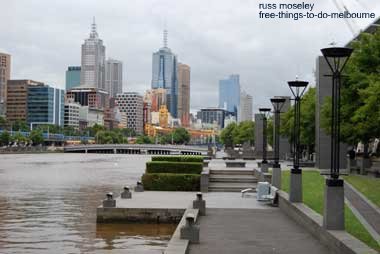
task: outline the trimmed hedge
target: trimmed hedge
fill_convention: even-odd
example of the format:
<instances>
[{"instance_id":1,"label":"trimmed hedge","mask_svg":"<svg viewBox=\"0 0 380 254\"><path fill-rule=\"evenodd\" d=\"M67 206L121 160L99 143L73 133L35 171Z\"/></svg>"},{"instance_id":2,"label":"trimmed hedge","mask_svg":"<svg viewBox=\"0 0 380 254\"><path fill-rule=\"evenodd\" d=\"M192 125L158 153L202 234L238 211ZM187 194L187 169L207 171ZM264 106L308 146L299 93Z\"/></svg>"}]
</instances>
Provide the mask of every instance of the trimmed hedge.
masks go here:
<instances>
[{"instance_id":1,"label":"trimmed hedge","mask_svg":"<svg viewBox=\"0 0 380 254\"><path fill-rule=\"evenodd\" d=\"M202 156L153 156L152 159L152 161L162 161L179 162L203 162L204 157Z\"/></svg>"},{"instance_id":2,"label":"trimmed hedge","mask_svg":"<svg viewBox=\"0 0 380 254\"><path fill-rule=\"evenodd\" d=\"M142 183L145 190L166 191L200 191L200 175L194 174L183 174L161 173L145 173L142 177Z\"/></svg>"},{"instance_id":3,"label":"trimmed hedge","mask_svg":"<svg viewBox=\"0 0 380 254\"><path fill-rule=\"evenodd\" d=\"M200 174L202 171L203 167L203 163L201 162L183 162L177 163L179 162L156 161L153 161L151 162L147 162L146 165L146 173L166 173L187 174Z\"/></svg>"}]
</instances>

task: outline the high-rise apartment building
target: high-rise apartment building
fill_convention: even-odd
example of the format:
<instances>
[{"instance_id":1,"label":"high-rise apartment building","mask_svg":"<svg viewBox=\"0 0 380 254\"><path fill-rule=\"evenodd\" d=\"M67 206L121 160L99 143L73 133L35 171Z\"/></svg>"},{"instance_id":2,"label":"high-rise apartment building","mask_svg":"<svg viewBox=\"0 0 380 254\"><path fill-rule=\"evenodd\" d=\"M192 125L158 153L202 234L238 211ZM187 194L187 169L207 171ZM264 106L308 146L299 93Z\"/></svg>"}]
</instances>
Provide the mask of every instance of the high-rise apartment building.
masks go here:
<instances>
[{"instance_id":1,"label":"high-rise apartment building","mask_svg":"<svg viewBox=\"0 0 380 254\"><path fill-rule=\"evenodd\" d=\"M240 103L240 86L239 75L231 75L226 79L220 80L219 83L219 108L223 108L237 117L238 112Z\"/></svg>"},{"instance_id":2,"label":"high-rise apartment building","mask_svg":"<svg viewBox=\"0 0 380 254\"><path fill-rule=\"evenodd\" d=\"M64 90L51 87L47 85L42 84L34 86L28 86L27 109L27 122L30 124L51 124L60 126L64 126Z\"/></svg>"},{"instance_id":3,"label":"high-rise apartment building","mask_svg":"<svg viewBox=\"0 0 380 254\"><path fill-rule=\"evenodd\" d=\"M190 68L189 66L185 64L179 63L178 66L178 117L181 121L182 126L188 127L190 124Z\"/></svg>"},{"instance_id":4,"label":"high-rise apartment building","mask_svg":"<svg viewBox=\"0 0 380 254\"><path fill-rule=\"evenodd\" d=\"M121 113L125 113L127 117L127 128L133 129L136 133L141 134L143 133L143 106L144 108L143 96L142 96L135 92L125 92L127 93L119 94L117 95L116 100L119 109Z\"/></svg>"},{"instance_id":5,"label":"high-rise apartment building","mask_svg":"<svg viewBox=\"0 0 380 254\"><path fill-rule=\"evenodd\" d=\"M86 87L105 89L105 47L102 40L98 36L96 28L95 19L94 20L91 29L90 37L87 39L85 41L81 48L82 53L81 56L81 86Z\"/></svg>"},{"instance_id":6,"label":"high-rise apartment building","mask_svg":"<svg viewBox=\"0 0 380 254\"><path fill-rule=\"evenodd\" d=\"M80 77L81 79L81 66L69 66L66 72L66 87L65 85L66 90L72 89L72 88L81 86L80 85L81 83Z\"/></svg>"},{"instance_id":7,"label":"high-rise apartment building","mask_svg":"<svg viewBox=\"0 0 380 254\"><path fill-rule=\"evenodd\" d=\"M7 96L6 105L6 117L8 121L13 122L18 120L23 121L27 121L28 111L28 94L30 86L34 86L43 85L43 83L30 80L8 80L7 85L7 89L6 98Z\"/></svg>"},{"instance_id":8,"label":"high-rise apartment building","mask_svg":"<svg viewBox=\"0 0 380 254\"><path fill-rule=\"evenodd\" d=\"M7 82L10 78L11 66L11 57L9 54L1 53L0 51L0 115L4 115L5 113L6 94Z\"/></svg>"},{"instance_id":9,"label":"high-rise apartment building","mask_svg":"<svg viewBox=\"0 0 380 254\"><path fill-rule=\"evenodd\" d=\"M122 71L123 72L122 62L117 60L112 59L108 59L106 62L106 72L105 85L105 89L108 91L111 98L115 98L118 93L122 93L123 79Z\"/></svg>"},{"instance_id":10,"label":"high-rise apartment building","mask_svg":"<svg viewBox=\"0 0 380 254\"><path fill-rule=\"evenodd\" d=\"M67 100L67 101L64 106L64 126L67 127L72 127L77 130L79 129L79 113L80 107L81 107L79 103L75 103L71 98L71 100Z\"/></svg>"},{"instance_id":11,"label":"high-rise apartment building","mask_svg":"<svg viewBox=\"0 0 380 254\"><path fill-rule=\"evenodd\" d=\"M252 121L253 119L253 101L252 96L247 93L244 90L241 94L240 99L240 103L239 112L238 116L239 122L246 121Z\"/></svg>"},{"instance_id":12,"label":"high-rise apartment building","mask_svg":"<svg viewBox=\"0 0 380 254\"><path fill-rule=\"evenodd\" d=\"M157 52L153 53L152 62L152 89L162 88L166 89L167 93L167 106L169 110L173 117L177 118L178 89L178 76L177 78L178 70L177 71L178 66L177 57L171 50L167 45L167 32L168 31L164 30L164 45Z\"/></svg>"}]
</instances>

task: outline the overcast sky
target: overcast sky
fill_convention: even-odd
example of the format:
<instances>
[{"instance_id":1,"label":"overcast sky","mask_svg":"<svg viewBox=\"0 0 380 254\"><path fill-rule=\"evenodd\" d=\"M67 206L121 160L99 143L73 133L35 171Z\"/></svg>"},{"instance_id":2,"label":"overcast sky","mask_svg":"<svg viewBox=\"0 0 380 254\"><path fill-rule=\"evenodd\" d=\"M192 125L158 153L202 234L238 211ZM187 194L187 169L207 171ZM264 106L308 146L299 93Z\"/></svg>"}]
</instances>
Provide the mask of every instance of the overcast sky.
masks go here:
<instances>
[{"instance_id":1,"label":"overcast sky","mask_svg":"<svg viewBox=\"0 0 380 254\"><path fill-rule=\"evenodd\" d=\"M65 83L65 71L69 65L80 65L80 56L81 44L89 35L93 16L95 16L99 35L106 47L106 56L123 61L124 65L124 91L137 91L141 93L150 88L152 53L162 46L162 32L166 22L169 33L168 45L178 55L179 61L191 66L191 106L192 112L202 107L218 106L218 80L233 73L240 74L241 87L253 96L254 110L263 106L270 106L269 98L275 95L291 95L285 81L294 79L296 75L314 84L315 60L320 48L325 47L334 40L341 47L354 37L343 20L264 20L258 18L258 3L277 3L281 1L237 0L111 0L106 1L82 0L13 0L9 1L1 0L8 2L2 5L0 28L0 51L12 54L12 79L32 79L63 88ZM344 5L352 12L372 11L378 16L380 12L380 2L371 0L336 0ZM333 12L338 11L332 0L313 0L306 3L315 3L314 12L324 11ZM366 19L353 21L352 26L358 32L374 21ZM297 0L282 0L287 3L298 3L303 1Z\"/></svg>"}]
</instances>

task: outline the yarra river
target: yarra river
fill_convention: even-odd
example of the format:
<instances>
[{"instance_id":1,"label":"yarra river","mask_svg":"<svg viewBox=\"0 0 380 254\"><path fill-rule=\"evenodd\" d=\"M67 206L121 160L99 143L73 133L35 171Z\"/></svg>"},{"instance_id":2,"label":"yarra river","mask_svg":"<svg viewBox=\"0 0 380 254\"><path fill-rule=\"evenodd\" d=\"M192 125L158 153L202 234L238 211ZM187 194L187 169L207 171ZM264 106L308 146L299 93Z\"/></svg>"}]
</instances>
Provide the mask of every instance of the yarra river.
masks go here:
<instances>
[{"instance_id":1,"label":"yarra river","mask_svg":"<svg viewBox=\"0 0 380 254\"><path fill-rule=\"evenodd\" d=\"M22 154L6 155L0 154L0 253L40 254L51 253L130 253L162 254L176 225L107 224L96 224L96 207L100 205L107 191L112 191L118 195L124 185L134 185L139 180L145 169L145 162L151 157L143 155L83 154L58 154Z\"/></svg>"}]
</instances>

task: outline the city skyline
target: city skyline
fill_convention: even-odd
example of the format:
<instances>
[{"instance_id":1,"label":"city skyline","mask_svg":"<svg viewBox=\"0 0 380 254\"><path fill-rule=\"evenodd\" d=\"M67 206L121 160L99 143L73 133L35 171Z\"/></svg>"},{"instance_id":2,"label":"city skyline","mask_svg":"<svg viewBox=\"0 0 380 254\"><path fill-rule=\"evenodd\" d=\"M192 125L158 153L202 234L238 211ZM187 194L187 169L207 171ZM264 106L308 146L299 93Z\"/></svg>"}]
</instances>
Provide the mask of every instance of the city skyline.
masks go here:
<instances>
[{"instance_id":1,"label":"city skyline","mask_svg":"<svg viewBox=\"0 0 380 254\"><path fill-rule=\"evenodd\" d=\"M216 106L218 101L218 81L230 73L240 73L242 87L254 97L254 112L261 106L269 106L268 100L274 87L279 95L290 95L285 81L292 79L301 73L308 73L300 77L314 83L313 64L320 48L333 41L342 46L353 37L343 20L334 22L321 20L298 23L294 21L275 22L259 20L256 16L258 5L253 2L211 1L208 7L203 7L199 1L186 1L180 3L171 3L172 11L165 10L169 1L162 1L148 18L150 1L132 2L127 5L121 2L109 6L100 4L93 6L87 4L79 5L71 11L74 2L67 1L54 6L46 5L43 1L30 3L26 1L19 1L10 3L9 10L4 17L7 21L0 25L3 32L0 36L2 43L0 51L12 55L12 79L32 79L55 85L64 89L65 73L67 66L80 66L80 46L88 35L88 27L94 15L107 49L107 55L122 61L126 67L126 79L123 83L125 91L135 91L141 94L150 87L151 73L151 55L160 44L165 17L171 37L171 48L180 56L182 61L192 67L191 111L204 107ZM320 1L317 6L318 10L335 9L333 4L327 1ZM372 22L372 20L356 20L358 32ZM38 12L32 11L43 7L46 11L46 15L38 19L33 18ZM367 3L368 7L376 11L380 10L380 3ZM348 5L348 9L360 9L360 6ZM339 28L342 32L337 36L332 36ZM193 15L183 15L188 12L194 13L193 18L185 18ZM292 31L293 24L297 24L297 31ZM323 35L319 33L323 28L327 31ZM274 68L275 75L268 71ZM115 15L108 15L110 9ZM230 15L236 12L240 15Z\"/></svg>"}]
</instances>

